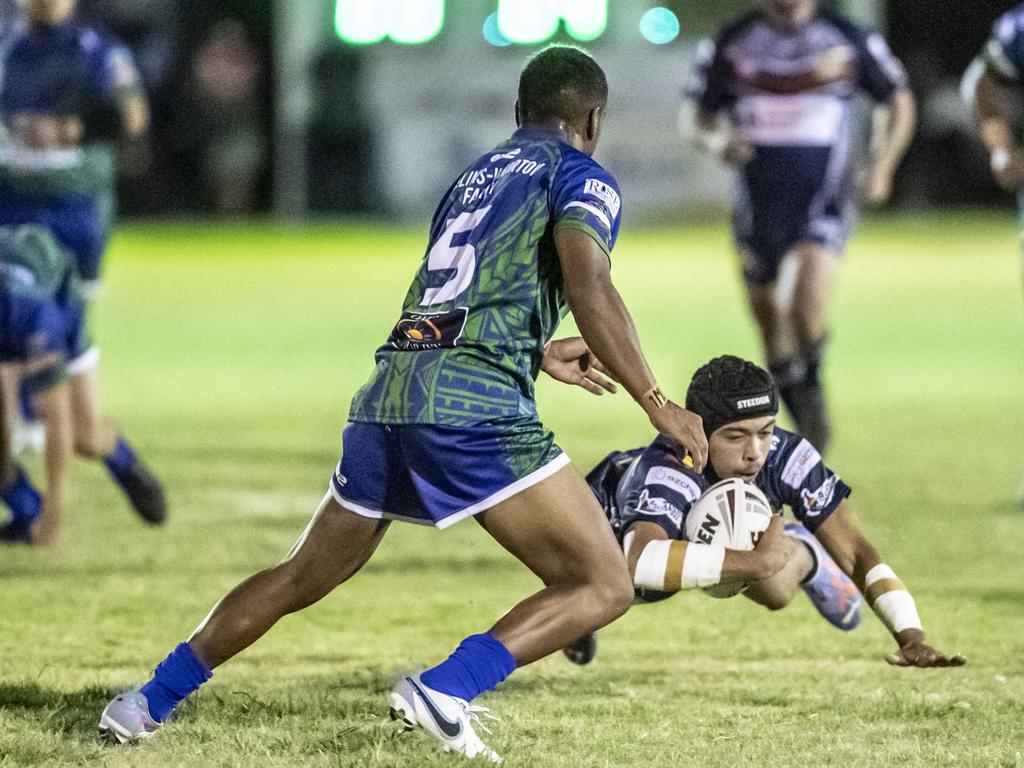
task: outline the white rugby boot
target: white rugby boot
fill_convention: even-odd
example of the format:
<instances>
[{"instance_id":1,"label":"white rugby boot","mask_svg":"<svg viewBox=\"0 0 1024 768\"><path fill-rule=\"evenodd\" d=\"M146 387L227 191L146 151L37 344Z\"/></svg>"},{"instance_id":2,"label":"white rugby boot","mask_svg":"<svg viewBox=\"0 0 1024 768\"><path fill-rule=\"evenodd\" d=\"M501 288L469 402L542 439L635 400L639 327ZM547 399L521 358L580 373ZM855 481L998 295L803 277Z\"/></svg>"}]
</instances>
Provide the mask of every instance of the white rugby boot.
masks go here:
<instances>
[{"instance_id":1,"label":"white rugby boot","mask_svg":"<svg viewBox=\"0 0 1024 768\"><path fill-rule=\"evenodd\" d=\"M421 727L443 743L445 751L453 751L471 758L483 757L495 763L502 763L502 758L482 742L475 730L474 725L489 734L489 730L481 721L481 717L497 720L486 707L473 705L462 699L436 691L421 683L420 674L404 677L396 683L389 695L390 714L392 719L403 721L407 728Z\"/></svg>"},{"instance_id":2,"label":"white rugby boot","mask_svg":"<svg viewBox=\"0 0 1024 768\"><path fill-rule=\"evenodd\" d=\"M99 729L101 736L122 744L146 739L154 735L161 725L151 717L145 695L136 690L120 694L110 701L103 711L99 723Z\"/></svg>"}]
</instances>

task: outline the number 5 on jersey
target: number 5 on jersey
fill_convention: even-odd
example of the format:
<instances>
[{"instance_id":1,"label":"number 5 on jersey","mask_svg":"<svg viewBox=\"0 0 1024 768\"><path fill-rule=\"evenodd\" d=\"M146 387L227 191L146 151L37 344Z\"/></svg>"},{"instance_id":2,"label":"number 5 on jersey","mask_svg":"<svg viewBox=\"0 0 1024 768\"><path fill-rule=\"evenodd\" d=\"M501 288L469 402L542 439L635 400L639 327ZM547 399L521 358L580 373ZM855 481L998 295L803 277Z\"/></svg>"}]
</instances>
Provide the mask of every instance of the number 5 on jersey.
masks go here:
<instances>
[{"instance_id":1,"label":"number 5 on jersey","mask_svg":"<svg viewBox=\"0 0 1024 768\"><path fill-rule=\"evenodd\" d=\"M463 212L450 221L446 228L430 250L427 259L427 268L429 273L450 273L443 284L437 287L430 287L425 290L421 306L428 307L453 301L469 287L476 270L476 246L470 242L473 230L481 223L491 210L491 205L477 210Z\"/></svg>"}]
</instances>

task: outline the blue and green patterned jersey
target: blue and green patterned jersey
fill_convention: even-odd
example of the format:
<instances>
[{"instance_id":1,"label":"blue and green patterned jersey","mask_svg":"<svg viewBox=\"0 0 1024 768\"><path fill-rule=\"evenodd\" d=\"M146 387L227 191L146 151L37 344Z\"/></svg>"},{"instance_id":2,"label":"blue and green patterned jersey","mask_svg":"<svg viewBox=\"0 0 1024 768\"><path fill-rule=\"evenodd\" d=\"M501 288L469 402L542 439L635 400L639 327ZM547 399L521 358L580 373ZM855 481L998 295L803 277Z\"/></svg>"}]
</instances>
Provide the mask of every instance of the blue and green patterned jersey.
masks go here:
<instances>
[{"instance_id":1,"label":"blue and green patterned jersey","mask_svg":"<svg viewBox=\"0 0 1024 768\"><path fill-rule=\"evenodd\" d=\"M348 418L357 422L464 426L497 420L536 417L533 383L540 370L544 347L567 312L561 268L554 244L554 232L572 228L588 233L610 256L619 230L620 196L616 180L589 156L578 151L551 132L526 127L474 163L450 187L433 218L426 255L404 301L401 316L376 356L376 367L368 383L355 395Z\"/></svg>"}]
</instances>

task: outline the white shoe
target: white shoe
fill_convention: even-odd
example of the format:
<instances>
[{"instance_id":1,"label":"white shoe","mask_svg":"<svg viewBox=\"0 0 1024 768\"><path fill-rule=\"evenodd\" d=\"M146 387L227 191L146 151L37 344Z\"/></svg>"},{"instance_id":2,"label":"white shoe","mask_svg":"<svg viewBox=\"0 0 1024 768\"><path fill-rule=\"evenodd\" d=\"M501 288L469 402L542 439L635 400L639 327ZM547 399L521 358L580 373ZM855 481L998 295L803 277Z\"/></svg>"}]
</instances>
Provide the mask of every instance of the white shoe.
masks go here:
<instances>
[{"instance_id":1,"label":"white shoe","mask_svg":"<svg viewBox=\"0 0 1024 768\"><path fill-rule=\"evenodd\" d=\"M122 744L147 739L156 733L160 726L150 715L146 696L139 691L130 691L119 695L109 702L103 711L99 723L99 730L101 735Z\"/></svg>"},{"instance_id":2,"label":"white shoe","mask_svg":"<svg viewBox=\"0 0 1024 768\"><path fill-rule=\"evenodd\" d=\"M497 720L485 707L472 705L462 699L436 691L421 683L420 674L403 677L394 687L389 695L390 714L393 720L401 719L409 729L419 726L442 742L446 751L455 751L470 758L483 757L495 763L501 763L503 759L482 742L475 732L474 724L489 734L489 730L481 721L481 716Z\"/></svg>"}]
</instances>

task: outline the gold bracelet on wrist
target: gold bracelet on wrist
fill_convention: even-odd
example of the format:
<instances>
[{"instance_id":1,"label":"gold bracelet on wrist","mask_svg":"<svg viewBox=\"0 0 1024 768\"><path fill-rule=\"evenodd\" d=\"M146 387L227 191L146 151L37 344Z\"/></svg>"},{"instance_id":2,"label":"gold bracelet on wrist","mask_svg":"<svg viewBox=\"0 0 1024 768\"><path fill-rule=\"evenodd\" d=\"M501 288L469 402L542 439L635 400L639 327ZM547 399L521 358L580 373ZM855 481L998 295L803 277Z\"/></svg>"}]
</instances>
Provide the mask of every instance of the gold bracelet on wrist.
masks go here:
<instances>
[{"instance_id":1,"label":"gold bracelet on wrist","mask_svg":"<svg viewBox=\"0 0 1024 768\"><path fill-rule=\"evenodd\" d=\"M646 412L651 413L664 407L667 403L668 399L657 384L655 384L641 396L639 402Z\"/></svg>"}]
</instances>

